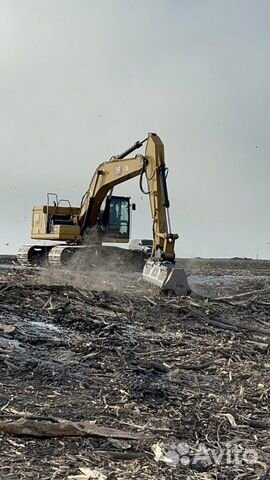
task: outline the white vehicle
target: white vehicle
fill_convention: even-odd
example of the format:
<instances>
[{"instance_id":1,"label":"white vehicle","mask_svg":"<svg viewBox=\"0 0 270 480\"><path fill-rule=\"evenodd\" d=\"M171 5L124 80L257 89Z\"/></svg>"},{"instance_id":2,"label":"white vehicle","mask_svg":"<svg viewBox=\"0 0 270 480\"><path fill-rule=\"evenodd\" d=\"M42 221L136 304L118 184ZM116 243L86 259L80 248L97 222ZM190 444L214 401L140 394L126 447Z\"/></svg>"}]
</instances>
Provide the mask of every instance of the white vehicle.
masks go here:
<instances>
[{"instance_id":1,"label":"white vehicle","mask_svg":"<svg viewBox=\"0 0 270 480\"><path fill-rule=\"evenodd\" d=\"M129 245L129 249L132 250L140 251L149 256L151 255L151 253L153 245L153 240L149 239L134 239L130 241Z\"/></svg>"}]
</instances>

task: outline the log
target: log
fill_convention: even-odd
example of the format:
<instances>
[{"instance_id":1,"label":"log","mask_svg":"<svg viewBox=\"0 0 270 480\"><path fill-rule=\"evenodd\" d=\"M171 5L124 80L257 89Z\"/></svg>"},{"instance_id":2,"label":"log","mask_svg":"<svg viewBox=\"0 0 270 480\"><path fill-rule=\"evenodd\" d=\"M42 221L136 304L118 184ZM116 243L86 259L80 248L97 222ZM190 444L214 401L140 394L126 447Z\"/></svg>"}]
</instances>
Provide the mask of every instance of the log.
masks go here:
<instances>
[{"instance_id":1,"label":"log","mask_svg":"<svg viewBox=\"0 0 270 480\"><path fill-rule=\"evenodd\" d=\"M39 438L71 437L85 437L89 436L106 438L110 437L115 438L132 440L145 438L147 437L139 433L135 433L107 427L103 426L99 426L88 421L78 422L74 422L60 419L59 423L55 423L43 421L36 421L24 418L19 420L11 421L0 420L0 432L7 434L18 436L27 436Z\"/></svg>"}]
</instances>

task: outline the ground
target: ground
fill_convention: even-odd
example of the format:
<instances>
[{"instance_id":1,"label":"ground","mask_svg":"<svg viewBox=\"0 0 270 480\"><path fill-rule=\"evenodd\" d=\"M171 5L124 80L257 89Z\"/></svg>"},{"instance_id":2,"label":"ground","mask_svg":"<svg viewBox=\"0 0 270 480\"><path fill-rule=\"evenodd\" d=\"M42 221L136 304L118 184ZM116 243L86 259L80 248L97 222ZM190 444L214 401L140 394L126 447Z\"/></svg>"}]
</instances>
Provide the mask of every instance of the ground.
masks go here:
<instances>
[{"instance_id":1,"label":"ground","mask_svg":"<svg viewBox=\"0 0 270 480\"><path fill-rule=\"evenodd\" d=\"M0 268L0 479L82 479L96 478L100 480L157 479L270 479L269 347L270 331L270 262L246 260L195 260L180 261L191 274L190 281L193 293L187 298L170 297L162 295L135 275L68 272L64 270L33 269L27 270L9 265ZM26 437L7 433L7 425L21 418L34 421L37 429L44 423L57 426L60 420L83 421L128 432L129 438L86 436L54 438L37 438L29 433Z\"/></svg>"}]
</instances>

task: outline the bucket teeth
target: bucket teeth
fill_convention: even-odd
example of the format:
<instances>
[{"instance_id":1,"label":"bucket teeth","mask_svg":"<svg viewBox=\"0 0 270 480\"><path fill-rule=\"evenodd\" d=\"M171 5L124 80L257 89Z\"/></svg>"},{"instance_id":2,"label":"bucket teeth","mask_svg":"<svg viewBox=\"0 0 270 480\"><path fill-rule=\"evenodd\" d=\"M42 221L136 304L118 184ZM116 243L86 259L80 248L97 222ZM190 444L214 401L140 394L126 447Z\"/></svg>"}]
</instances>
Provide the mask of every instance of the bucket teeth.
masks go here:
<instances>
[{"instance_id":1,"label":"bucket teeth","mask_svg":"<svg viewBox=\"0 0 270 480\"><path fill-rule=\"evenodd\" d=\"M190 292L190 287L189 287L186 274L184 270L175 266L175 265L169 262L157 262L152 260L148 260L144 266L143 275L143 279L159 287L163 291L171 292L175 294L175 295L184 296L188 295Z\"/></svg>"}]
</instances>

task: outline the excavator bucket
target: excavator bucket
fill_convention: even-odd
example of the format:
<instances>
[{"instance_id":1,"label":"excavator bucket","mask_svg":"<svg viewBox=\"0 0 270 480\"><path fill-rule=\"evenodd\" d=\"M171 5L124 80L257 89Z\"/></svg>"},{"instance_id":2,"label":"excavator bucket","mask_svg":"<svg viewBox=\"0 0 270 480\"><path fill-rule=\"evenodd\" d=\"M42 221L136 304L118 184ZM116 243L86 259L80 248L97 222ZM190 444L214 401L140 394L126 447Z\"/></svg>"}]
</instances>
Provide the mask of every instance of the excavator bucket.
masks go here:
<instances>
[{"instance_id":1,"label":"excavator bucket","mask_svg":"<svg viewBox=\"0 0 270 480\"><path fill-rule=\"evenodd\" d=\"M191 291L188 283L186 274L184 270L175 266L175 265L169 262L157 262L152 260L148 260L145 265L143 271L143 279L146 281L158 286L162 291L174 293L175 295L184 296L188 295Z\"/></svg>"}]
</instances>

